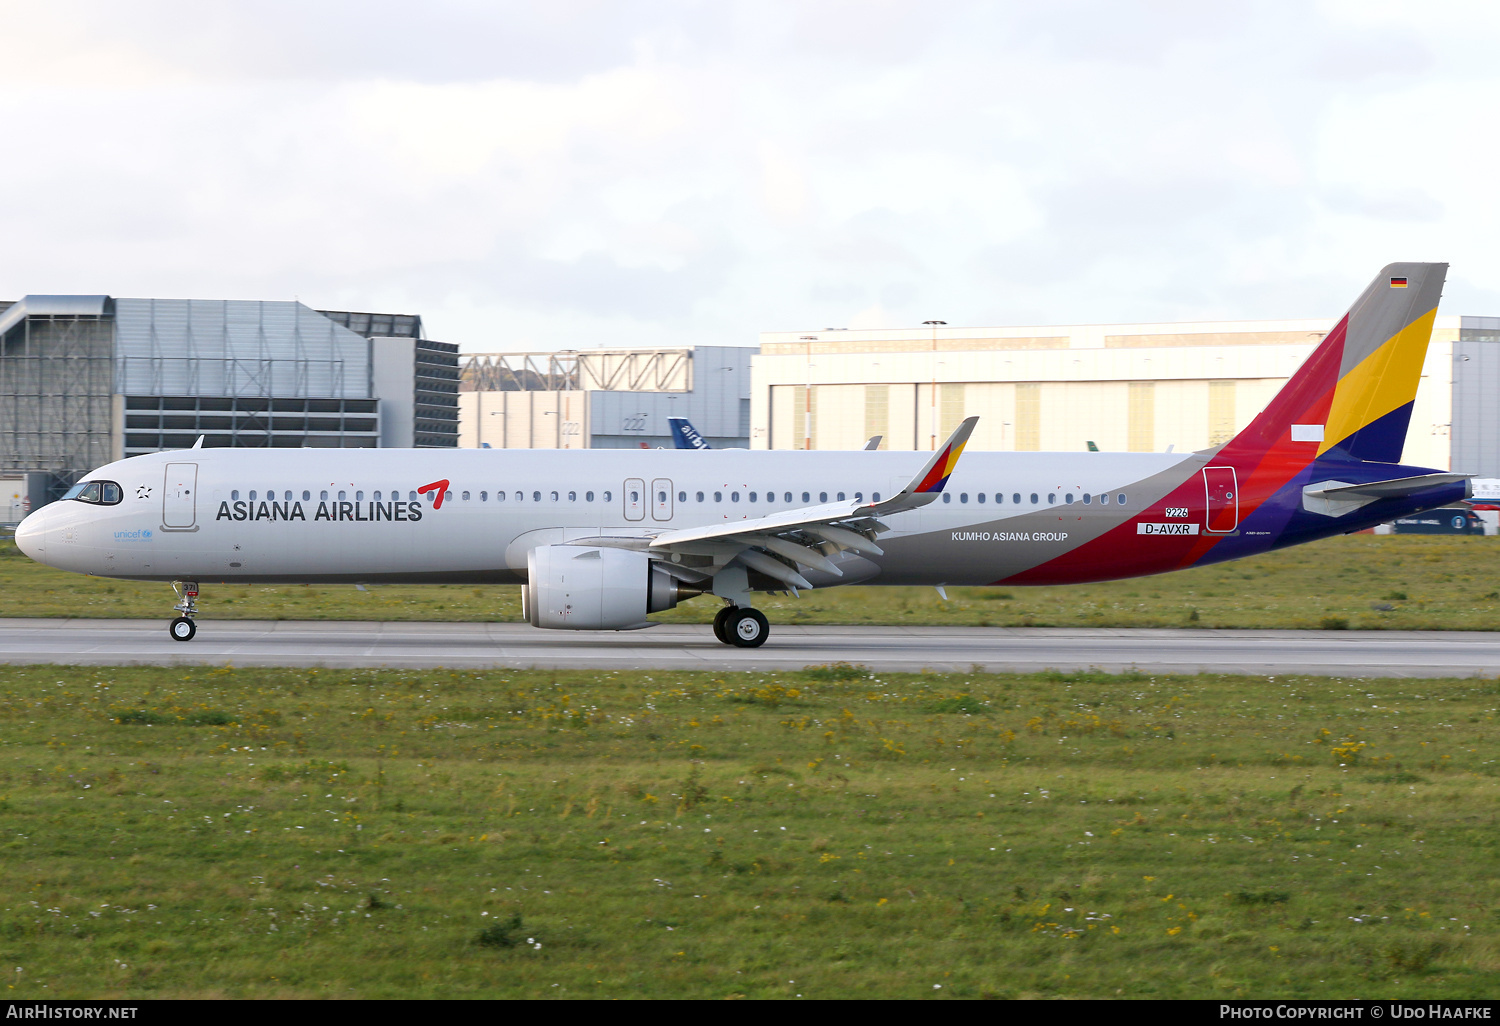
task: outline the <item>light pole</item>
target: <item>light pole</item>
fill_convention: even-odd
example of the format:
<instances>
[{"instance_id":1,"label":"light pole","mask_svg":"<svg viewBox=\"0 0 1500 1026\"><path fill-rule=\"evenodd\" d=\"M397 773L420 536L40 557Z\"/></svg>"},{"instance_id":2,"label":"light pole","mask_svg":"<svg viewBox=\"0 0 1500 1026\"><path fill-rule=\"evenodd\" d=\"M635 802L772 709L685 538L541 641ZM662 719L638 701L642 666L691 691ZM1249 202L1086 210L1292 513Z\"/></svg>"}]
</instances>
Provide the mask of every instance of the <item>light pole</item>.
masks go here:
<instances>
[{"instance_id":1,"label":"light pole","mask_svg":"<svg viewBox=\"0 0 1500 1026\"><path fill-rule=\"evenodd\" d=\"M936 335L936 327L946 325L946 321L938 320L923 321L924 326L930 326L932 330L932 377L930 403L930 416L931 438L930 447L934 452L936 448L936 430L938 425L937 408L937 365L936 354L937 350Z\"/></svg>"}]
</instances>

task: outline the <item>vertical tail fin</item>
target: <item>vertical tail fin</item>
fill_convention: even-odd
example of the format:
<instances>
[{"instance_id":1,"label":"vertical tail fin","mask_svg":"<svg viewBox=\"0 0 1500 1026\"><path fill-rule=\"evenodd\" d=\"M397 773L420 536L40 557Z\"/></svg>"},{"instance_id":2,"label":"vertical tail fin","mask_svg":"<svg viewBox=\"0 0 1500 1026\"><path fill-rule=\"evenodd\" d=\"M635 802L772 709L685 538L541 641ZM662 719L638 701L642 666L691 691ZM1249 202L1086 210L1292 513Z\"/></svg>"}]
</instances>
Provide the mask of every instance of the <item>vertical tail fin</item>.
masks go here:
<instances>
[{"instance_id":1,"label":"vertical tail fin","mask_svg":"<svg viewBox=\"0 0 1500 1026\"><path fill-rule=\"evenodd\" d=\"M680 449L707 449L712 448L709 444L687 419L682 417L669 417L668 421L672 432L675 448Z\"/></svg>"},{"instance_id":2,"label":"vertical tail fin","mask_svg":"<svg viewBox=\"0 0 1500 1026\"><path fill-rule=\"evenodd\" d=\"M1385 267L1266 409L1225 448L1313 456L1388 463L1399 463L1448 265L1444 263L1394 263Z\"/></svg>"}]
</instances>

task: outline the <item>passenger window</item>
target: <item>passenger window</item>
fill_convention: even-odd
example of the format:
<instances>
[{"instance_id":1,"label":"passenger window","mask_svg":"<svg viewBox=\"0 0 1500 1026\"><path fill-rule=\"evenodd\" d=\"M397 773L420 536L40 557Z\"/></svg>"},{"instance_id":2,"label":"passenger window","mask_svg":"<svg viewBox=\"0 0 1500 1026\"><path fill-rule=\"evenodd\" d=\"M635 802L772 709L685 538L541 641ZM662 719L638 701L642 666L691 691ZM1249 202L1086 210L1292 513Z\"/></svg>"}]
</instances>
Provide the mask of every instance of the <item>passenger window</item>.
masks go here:
<instances>
[{"instance_id":1,"label":"passenger window","mask_svg":"<svg viewBox=\"0 0 1500 1026\"><path fill-rule=\"evenodd\" d=\"M678 496L678 502L687 502L687 493L684 491L679 491Z\"/></svg>"},{"instance_id":2,"label":"passenger window","mask_svg":"<svg viewBox=\"0 0 1500 1026\"><path fill-rule=\"evenodd\" d=\"M985 493L976 493L976 499L979 504L984 504L986 501L986 497Z\"/></svg>"},{"instance_id":3,"label":"passenger window","mask_svg":"<svg viewBox=\"0 0 1500 1026\"><path fill-rule=\"evenodd\" d=\"M846 501L845 493L841 491L837 493L837 501Z\"/></svg>"},{"instance_id":4,"label":"passenger window","mask_svg":"<svg viewBox=\"0 0 1500 1026\"><path fill-rule=\"evenodd\" d=\"M302 493L302 501L310 501L310 491L305 489Z\"/></svg>"},{"instance_id":5,"label":"passenger window","mask_svg":"<svg viewBox=\"0 0 1500 1026\"><path fill-rule=\"evenodd\" d=\"M810 503L810 493L804 491L802 494L802 502L805 504Z\"/></svg>"},{"instance_id":6,"label":"passenger window","mask_svg":"<svg viewBox=\"0 0 1500 1026\"><path fill-rule=\"evenodd\" d=\"M481 490L479 493L479 498L481 502L487 501L487 491ZM379 497L377 493L377 500Z\"/></svg>"},{"instance_id":7,"label":"passenger window","mask_svg":"<svg viewBox=\"0 0 1500 1026\"><path fill-rule=\"evenodd\" d=\"M635 491L630 491L630 502L635 503L639 502L639 493Z\"/></svg>"},{"instance_id":8,"label":"passenger window","mask_svg":"<svg viewBox=\"0 0 1500 1026\"><path fill-rule=\"evenodd\" d=\"M257 493L254 489L249 492L249 501L256 501ZM340 496L342 499L342 492ZM95 491L97 492L97 488Z\"/></svg>"},{"instance_id":9,"label":"passenger window","mask_svg":"<svg viewBox=\"0 0 1500 1026\"><path fill-rule=\"evenodd\" d=\"M411 502L417 501L417 493L414 491L409 491L408 496L408 501Z\"/></svg>"},{"instance_id":10,"label":"passenger window","mask_svg":"<svg viewBox=\"0 0 1500 1026\"><path fill-rule=\"evenodd\" d=\"M450 501L453 499L453 495L452 491L445 491L444 494L445 501Z\"/></svg>"},{"instance_id":11,"label":"passenger window","mask_svg":"<svg viewBox=\"0 0 1500 1026\"><path fill-rule=\"evenodd\" d=\"M537 502L541 501L541 491L533 491L532 501Z\"/></svg>"},{"instance_id":12,"label":"passenger window","mask_svg":"<svg viewBox=\"0 0 1500 1026\"><path fill-rule=\"evenodd\" d=\"M568 491L568 500L571 502L577 502L577 495L576 491Z\"/></svg>"},{"instance_id":13,"label":"passenger window","mask_svg":"<svg viewBox=\"0 0 1500 1026\"><path fill-rule=\"evenodd\" d=\"M1126 504L1126 493L1120 493L1117 497L1117 503L1122 506Z\"/></svg>"},{"instance_id":14,"label":"passenger window","mask_svg":"<svg viewBox=\"0 0 1500 1026\"><path fill-rule=\"evenodd\" d=\"M704 501L705 497L704 492L698 491L700 492L696 492L696 501L700 503Z\"/></svg>"},{"instance_id":15,"label":"passenger window","mask_svg":"<svg viewBox=\"0 0 1500 1026\"><path fill-rule=\"evenodd\" d=\"M1030 498L1031 504L1038 504L1039 500L1038 493L1031 493Z\"/></svg>"},{"instance_id":16,"label":"passenger window","mask_svg":"<svg viewBox=\"0 0 1500 1026\"><path fill-rule=\"evenodd\" d=\"M462 501L470 501L470 491L462 491L461 496Z\"/></svg>"},{"instance_id":17,"label":"passenger window","mask_svg":"<svg viewBox=\"0 0 1500 1026\"><path fill-rule=\"evenodd\" d=\"M360 491L356 491L356 501L363 501L364 497L363 490L358 490Z\"/></svg>"},{"instance_id":18,"label":"passenger window","mask_svg":"<svg viewBox=\"0 0 1500 1026\"><path fill-rule=\"evenodd\" d=\"M1074 497L1073 493L1065 493L1065 504L1072 504L1074 501Z\"/></svg>"},{"instance_id":19,"label":"passenger window","mask_svg":"<svg viewBox=\"0 0 1500 1026\"><path fill-rule=\"evenodd\" d=\"M551 501L555 502L559 501L559 492L553 490L550 494Z\"/></svg>"},{"instance_id":20,"label":"passenger window","mask_svg":"<svg viewBox=\"0 0 1500 1026\"><path fill-rule=\"evenodd\" d=\"M863 501L863 492L855 492L854 497L855 501Z\"/></svg>"},{"instance_id":21,"label":"passenger window","mask_svg":"<svg viewBox=\"0 0 1500 1026\"><path fill-rule=\"evenodd\" d=\"M373 501L378 502L382 501L382 493L380 490L376 490L373 494Z\"/></svg>"},{"instance_id":22,"label":"passenger window","mask_svg":"<svg viewBox=\"0 0 1500 1026\"><path fill-rule=\"evenodd\" d=\"M320 490L320 501L328 501L329 497L329 494L327 490ZM238 497L236 492L236 498Z\"/></svg>"},{"instance_id":23,"label":"passenger window","mask_svg":"<svg viewBox=\"0 0 1500 1026\"><path fill-rule=\"evenodd\" d=\"M1109 504L1109 497L1108 493L1103 493L1099 495L1099 500L1101 504Z\"/></svg>"},{"instance_id":24,"label":"passenger window","mask_svg":"<svg viewBox=\"0 0 1500 1026\"><path fill-rule=\"evenodd\" d=\"M594 502L594 491L587 491L585 494L585 500L588 502Z\"/></svg>"},{"instance_id":25,"label":"passenger window","mask_svg":"<svg viewBox=\"0 0 1500 1026\"><path fill-rule=\"evenodd\" d=\"M946 491L942 493L942 501L945 503L951 503L952 499L952 493L947 493Z\"/></svg>"},{"instance_id":26,"label":"passenger window","mask_svg":"<svg viewBox=\"0 0 1500 1026\"><path fill-rule=\"evenodd\" d=\"M792 492L785 492L784 495L784 502L790 503L794 501Z\"/></svg>"},{"instance_id":27,"label":"passenger window","mask_svg":"<svg viewBox=\"0 0 1500 1026\"><path fill-rule=\"evenodd\" d=\"M748 497L748 501L752 503L756 502L758 498L758 492L750 492Z\"/></svg>"},{"instance_id":28,"label":"passenger window","mask_svg":"<svg viewBox=\"0 0 1500 1026\"><path fill-rule=\"evenodd\" d=\"M740 494L737 490L731 493L731 501L737 503L740 499Z\"/></svg>"},{"instance_id":29,"label":"passenger window","mask_svg":"<svg viewBox=\"0 0 1500 1026\"><path fill-rule=\"evenodd\" d=\"M828 496L826 492L819 492L819 503L826 503L828 500Z\"/></svg>"},{"instance_id":30,"label":"passenger window","mask_svg":"<svg viewBox=\"0 0 1500 1026\"><path fill-rule=\"evenodd\" d=\"M1056 493L1049 493L1047 498L1048 504L1056 504Z\"/></svg>"},{"instance_id":31,"label":"passenger window","mask_svg":"<svg viewBox=\"0 0 1500 1026\"><path fill-rule=\"evenodd\" d=\"M717 491L713 492L714 502L722 502L722 493Z\"/></svg>"},{"instance_id":32,"label":"passenger window","mask_svg":"<svg viewBox=\"0 0 1500 1026\"><path fill-rule=\"evenodd\" d=\"M1091 504L1092 500L1092 497L1090 493L1083 493L1082 500L1085 505Z\"/></svg>"},{"instance_id":33,"label":"passenger window","mask_svg":"<svg viewBox=\"0 0 1500 1026\"><path fill-rule=\"evenodd\" d=\"M515 501L520 502L524 501L524 491L517 490L514 494Z\"/></svg>"},{"instance_id":34,"label":"passenger window","mask_svg":"<svg viewBox=\"0 0 1500 1026\"><path fill-rule=\"evenodd\" d=\"M968 493L960 493L960 503L967 503L969 499Z\"/></svg>"},{"instance_id":35,"label":"passenger window","mask_svg":"<svg viewBox=\"0 0 1500 1026\"><path fill-rule=\"evenodd\" d=\"M237 489L231 491L231 500L239 500L239 492ZM326 498L326 492L325 495Z\"/></svg>"},{"instance_id":36,"label":"passenger window","mask_svg":"<svg viewBox=\"0 0 1500 1026\"><path fill-rule=\"evenodd\" d=\"M607 490L602 493L602 500L607 503L612 501L612 491Z\"/></svg>"},{"instance_id":37,"label":"passenger window","mask_svg":"<svg viewBox=\"0 0 1500 1026\"><path fill-rule=\"evenodd\" d=\"M881 496L879 492L872 493L872 502L878 502L881 500Z\"/></svg>"}]
</instances>

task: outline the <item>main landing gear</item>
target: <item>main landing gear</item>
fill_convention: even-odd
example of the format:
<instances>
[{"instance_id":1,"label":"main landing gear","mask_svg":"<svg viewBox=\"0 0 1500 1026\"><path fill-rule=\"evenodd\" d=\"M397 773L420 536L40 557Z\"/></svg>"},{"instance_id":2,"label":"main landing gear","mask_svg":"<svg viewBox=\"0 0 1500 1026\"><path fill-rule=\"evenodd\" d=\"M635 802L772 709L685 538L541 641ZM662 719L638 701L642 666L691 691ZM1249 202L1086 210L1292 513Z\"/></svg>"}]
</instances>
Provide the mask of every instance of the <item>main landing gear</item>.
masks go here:
<instances>
[{"instance_id":1,"label":"main landing gear","mask_svg":"<svg viewBox=\"0 0 1500 1026\"><path fill-rule=\"evenodd\" d=\"M169 633L173 640L184 642L192 640L196 633L196 625L193 619L197 613L198 584L194 582L180 582L174 581L171 586L179 601L173 608L183 614L170 621Z\"/></svg>"},{"instance_id":2,"label":"main landing gear","mask_svg":"<svg viewBox=\"0 0 1500 1026\"><path fill-rule=\"evenodd\" d=\"M714 635L720 642L738 647L752 648L761 646L769 636L769 622L765 616L753 608L727 605L716 614L713 623Z\"/></svg>"}]
</instances>

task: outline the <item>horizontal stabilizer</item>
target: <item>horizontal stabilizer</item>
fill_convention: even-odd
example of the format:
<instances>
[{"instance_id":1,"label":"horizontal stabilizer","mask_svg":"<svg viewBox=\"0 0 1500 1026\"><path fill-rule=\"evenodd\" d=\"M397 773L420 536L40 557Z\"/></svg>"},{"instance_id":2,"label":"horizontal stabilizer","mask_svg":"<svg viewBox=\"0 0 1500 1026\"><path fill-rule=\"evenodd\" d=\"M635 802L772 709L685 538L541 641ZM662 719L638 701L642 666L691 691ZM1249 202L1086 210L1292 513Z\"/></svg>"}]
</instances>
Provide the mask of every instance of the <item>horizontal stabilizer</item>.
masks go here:
<instances>
[{"instance_id":1,"label":"horizontal stabilizer","mask_svg":"<svg viewBox=\"0 0 1500 1026\"><path fill-rule=\"evenodd\" d=\"M1430 488L1470 480L1474 475L1453 473L1435 473L1355 484L1339 481L1324 481L1305 486L1303 490L1303 505L1307 511L1329 516L1340 516L1381 499L1406 497Z\"/></svg>"}]
</instances>

